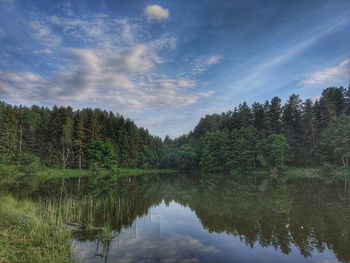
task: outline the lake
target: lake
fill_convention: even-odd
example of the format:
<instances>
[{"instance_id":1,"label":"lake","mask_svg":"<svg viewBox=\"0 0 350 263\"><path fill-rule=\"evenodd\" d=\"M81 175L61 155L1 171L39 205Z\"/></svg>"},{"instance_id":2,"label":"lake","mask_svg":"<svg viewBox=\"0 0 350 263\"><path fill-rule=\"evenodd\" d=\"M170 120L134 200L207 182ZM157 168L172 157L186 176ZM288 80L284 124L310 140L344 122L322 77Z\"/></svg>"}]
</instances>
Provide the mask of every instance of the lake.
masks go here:
<instances>
[{"instance_id":1,"label":"lake","mask_svg":"<svg viewBox=\"0 0 350 263\"><path fill-rule=\"evenodd\" d=\"M148 176L123 177L118 179L98 178L91 180L50 181L42 186L30 196L44 209L54 209L57 213L57 217L63 217L73 236L72 249L74 257L80 262L316 262L320 263L341 262L350 262L350 191L338 184L326 185L321 183L308 181L296 181L289 183L280 183L271 179L241 179L227 176L207 175L200 178L187 175L152 175Z\"/></svg>"}]
</instances>

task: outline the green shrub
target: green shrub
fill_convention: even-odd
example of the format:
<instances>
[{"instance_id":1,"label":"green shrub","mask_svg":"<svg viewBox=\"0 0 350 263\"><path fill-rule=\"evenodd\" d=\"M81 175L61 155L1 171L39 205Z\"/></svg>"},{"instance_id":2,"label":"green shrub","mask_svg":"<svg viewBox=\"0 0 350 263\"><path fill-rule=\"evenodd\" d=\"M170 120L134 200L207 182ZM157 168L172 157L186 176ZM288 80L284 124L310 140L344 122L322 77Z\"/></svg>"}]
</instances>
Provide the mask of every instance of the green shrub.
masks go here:
<instances>
[{"instance_id":1,"label":"green shrub","mask_svg":"<svg viewBox=\"0 0 350 263\"><path fill-rule=\"evenodd\" d=\"M324 163L320 168L320 174L323 176L328 176L328 177L332 175L334 171L334 166L328 163Z\"/></svg>"}]
</instances>

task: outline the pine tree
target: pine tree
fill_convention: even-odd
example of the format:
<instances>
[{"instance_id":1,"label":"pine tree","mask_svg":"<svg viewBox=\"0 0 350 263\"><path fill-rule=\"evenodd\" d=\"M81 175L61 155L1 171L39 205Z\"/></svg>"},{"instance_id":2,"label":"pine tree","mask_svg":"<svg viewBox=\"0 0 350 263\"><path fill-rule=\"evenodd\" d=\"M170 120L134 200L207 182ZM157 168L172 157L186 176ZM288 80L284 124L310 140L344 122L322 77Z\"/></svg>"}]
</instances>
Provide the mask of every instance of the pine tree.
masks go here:
<instances>
[{"instance_id":1,"label":"pine tree","mask_svg":"<svg viewBox=\"0 0 350 263\"><path fill-rule=\"evenodd\" d=\"M269 106L268 114L269 122L269 132L272 133L280 133L281 131L281 115L282 111L281 106L281 99L278 97L273 97Z\"/></svg>"},{"instance_id":2,"label":"pine tree","mask_svg":"<svg viewBox=\"0 0 350 263\"><path fill-rule=\"evenodd\" d=\"M252 113L250 108L246 102L243 102L243 103L239 105L238 109L239 127L247 127L251 125L252 125L252 120L253 118Z\"/></svg>"},{"instance_id":3,"label":"pine tree","mask_svg":"<svg viewBox=\"0 0 350 263\"><path fill-rule=\"evenodd\" d=\"M286 137L288 142L292 149L292 154L294 163L300 165L301 163L301 148L303 147L302 142L302 101L298 95L292 94L289 98L283 109L282 124L283 128L283 132Z\"/></svg>"},{"instance_id":4,"label":"pine tree","mask_svg":"<svg viewBox=\"0 0 350 263\"><path fill-rule=\"evenodd\" d=\"M264 107L262 104L255 102L254 104L253 102L252 109L253 121L253 125L256 129L260 131L264 129L265 119L265 114Z\"/></svg>"}]
</instances>

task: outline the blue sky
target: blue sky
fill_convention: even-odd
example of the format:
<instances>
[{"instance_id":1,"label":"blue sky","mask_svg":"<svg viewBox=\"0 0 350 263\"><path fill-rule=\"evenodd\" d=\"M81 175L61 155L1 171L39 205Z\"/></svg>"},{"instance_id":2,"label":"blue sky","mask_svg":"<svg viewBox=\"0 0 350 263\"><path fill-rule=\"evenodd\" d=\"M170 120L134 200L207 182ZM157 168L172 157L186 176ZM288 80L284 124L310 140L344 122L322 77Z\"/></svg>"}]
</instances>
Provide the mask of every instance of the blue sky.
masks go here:
<instances>
[{"instance_id":1,"label":"blue sky","mask_svg":"<svg viewBox=\"0 0 350 263\"><path fill-rule=\"evenodd\" d=\"M168 134L174 137L192 130L202 115L209 113L228 111L241 102L264 101L278 94L284 102L291 93L297 93L303 98L317 98L324 87L346 85L350 83L350 0L321 1L269 0L214 1L210 0L192 1L170 1L66 0L60 1L32 0L0 0L0 99L13 104L54 106L52 105L70 105L75 108L96 107L120 113L134 120L136 124L147 128L153 133L163 137Z\"/></svg>"}]
</instances>

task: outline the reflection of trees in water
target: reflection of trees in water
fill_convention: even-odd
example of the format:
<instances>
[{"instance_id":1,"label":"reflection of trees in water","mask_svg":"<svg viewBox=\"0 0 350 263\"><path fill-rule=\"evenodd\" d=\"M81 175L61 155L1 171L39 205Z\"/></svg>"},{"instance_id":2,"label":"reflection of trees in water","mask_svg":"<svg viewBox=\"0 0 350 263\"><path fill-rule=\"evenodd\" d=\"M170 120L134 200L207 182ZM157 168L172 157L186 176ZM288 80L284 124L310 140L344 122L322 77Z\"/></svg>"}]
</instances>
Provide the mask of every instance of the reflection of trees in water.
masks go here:
<instances>
[{"instance_id":1,"label":"reflection of trees in water","mask_svg":"<svg viewBox=\"0 0 350 263\"><path fill-rule=\"evenodd\" d=\"M230 180L221 180L203 179L201 183L202 195L195 198L190 205L200 219L204 227L210 231L223 232L240 236L250 247L257 243L263 246L273 246L280 249L284 253L288 254L291 250L290 246L293 244L299 248L302 255L309 256L314 248L321 252L327 247L334 251L339 260L346 262L350 261L350 227L348 223L350 219L350 200L343 201L338 198L340 187L331 187L321 186L316 183L308 183L302 182L285 185L272 185L263 191L259 191L254 185ZM217 189L222 189L219 195Z\"/></svg>"},{"instance_id":2,"label":"reflection of trees in water","mask_svg":"<svg viewBox=\"0 0 350 263\"><path fill-rule=\"evenodd\" d=\"M174 201L189 207L195 212L205 228L210 232L223 232L240 237L246 244L252 247L257 243L264 247L271 246L278 248L285 254L291 253L291 246L295 245L305 257L309 257L314 249L321 252L326 248L332 249L340 261L350 262L350 194L345 192L341 187L322 186L316 183L297 182L285 185L271 183L267 186L261 187L261 183L244 181L234 178L211 176L203 177L199 180L186 176L164 176L145 176L125 178L121 178L113 182L96 182L92 187L82 186L84 194L70 196L74 189L68 189L60 210L68 219L91 227L91 232L75 232L74 237L79 240L89 239L96 240L96 233L93 228L103 228L105 223L109 223L112 229L118 233L123 227L130 227L136 218L147 214L150 207L159 204L163 200L167 203Z\"/></svg>"}]
</instances>

